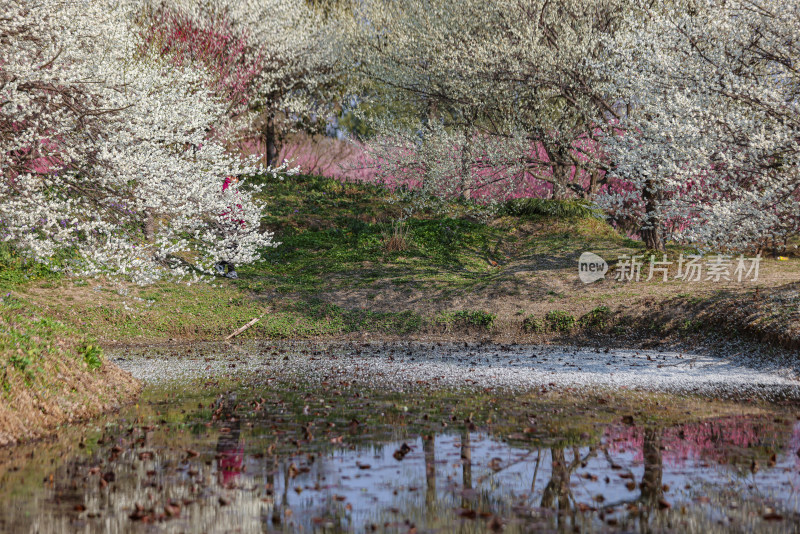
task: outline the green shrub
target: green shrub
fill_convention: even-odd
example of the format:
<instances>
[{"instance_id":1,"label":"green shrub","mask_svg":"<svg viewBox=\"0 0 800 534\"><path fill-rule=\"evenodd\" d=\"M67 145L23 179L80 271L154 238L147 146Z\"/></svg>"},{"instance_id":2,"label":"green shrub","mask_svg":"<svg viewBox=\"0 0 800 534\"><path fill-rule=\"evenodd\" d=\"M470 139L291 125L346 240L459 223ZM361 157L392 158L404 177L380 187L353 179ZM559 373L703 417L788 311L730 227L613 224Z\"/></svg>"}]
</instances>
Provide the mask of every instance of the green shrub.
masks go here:
<instances>
[{"instance_id":1,"label":"green shrub","mask_svg":"<svg viewBox=\"0 0 800 534\"><path fill-rule=\"evenodd\" d=\"M33 362L31 351L26 354L22 355L16 354L12 354L9 359L10 364L19 371L24 373Z\"/></svg>"},{"instance_id":2,"label":"green shrub","mask_svg":"<svg viewBox=\"0 0 800 534\"><path fill-rule=\"evenodd\" d=\"M545 325L544 321L538 318L534 315L530 315L524 319L522 325L524 332L529 333L543 333L545 330Z\"/></svg>"},{"instance_id":3,"label":"green shrub","mask_svg":"<svg viewBox=\"0 0 800 534\"><path fill-rule=\"evenodd\" d=\"M79 348L79 353L89 369L94 370L102 366L102 362L103 352L101 347L90 343L87 343Z\"/></svg>"},{"instance_id":4,"label":"green shrub","mask_svg":"<svg viewBox=\"0 0 800 534\"><path fill-rule=\"evenodd\" d=\"M610 310L607 306L602 305L594 308L580 318L579 323L582 327L601 330L607 327L610 317Z\"/></svg>"},{"instance_id":5,"label":"green shrub","mask_svg":"<svg viewBox=\"0 0 800 534\"><path fill-rule=\"evenodd\" d=\"M453 312L449 312L442 314L441 321L449 325L457 324L459 326L483 328L489 330L493 327L496 319L496 315L491 313L479 310L461 310Z\"/></svg>"},{"instance_id":6,"label":"green shrub","mask_svg":"<svg viewBox=\"0 0 800 534\"><path fill-rule=\"evenodd\" d=\"M695 333L701 331L703 327L703 322L700 320L685 319L679 327L679 331L687 333Z\"/></svg>"},{"instance_id":7,"label":"green shrub","mask_svg":"<svg viewBox=\"0 0 800 534\"><path fill-rule=\"evenodd\" d=\"M576 320L574 316L568 312L559 310L554 310L546 313L545 320L547 325L551 330L558 331L569 331L575 326Z\"/></svg>"},{"instance_id":8,"label":"green shrub","mask_svg":"<svg viewBox=\"0 0 800 534\"><path fill-rule=\"evenodd\" d=\"M483 311L474 311L462 310L454 313L455 318L461 320L469 325L491 329L493 326L497 315Z\"/></svg>"},{"instance_id":9,"label":"green shrub","mask_svg":"<svg viewBox=\"0 0 800 534\"><path fill-rule=\"evenodd\" d=\"M565 200L530 198L520 198L507 201L500 210L501 214L519 217L549 217L563 219L602 218L602 211L592 204L586 201L573 199Z\"/></svg>"}]
</instances>

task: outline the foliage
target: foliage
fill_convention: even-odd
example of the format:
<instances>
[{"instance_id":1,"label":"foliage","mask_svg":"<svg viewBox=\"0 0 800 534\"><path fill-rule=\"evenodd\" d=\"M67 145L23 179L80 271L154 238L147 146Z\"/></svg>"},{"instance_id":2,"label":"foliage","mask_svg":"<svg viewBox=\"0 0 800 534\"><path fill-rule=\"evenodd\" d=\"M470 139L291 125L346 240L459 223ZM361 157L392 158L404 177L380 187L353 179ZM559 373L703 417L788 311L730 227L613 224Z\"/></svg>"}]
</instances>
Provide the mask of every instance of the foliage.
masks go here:
<instances>
[{"instance_id":1,"label":"foliage","mask_svg":"<svg viewBox=\"0 0 800 534\"><path fill-rule=\"evenodd\" d=\"M354 309L347 309L328 303L316 298L312 298L308 301L298 303L294 310L303 314L310 318L318 321L324 319L329 322L329 331L342 333L372 331L395 335L400 335L419 331L423 324L423 319L420 315L410 311L394 312L376 312Z\"/></svg>"},{"instance_id":2,"label":"foliage","mask_svg":"<svg viewBox=\"0 0 800 534\"><path fill-rule=\"evenodd\" d=\"M587 201L572 199L568 200L528 198L506 200L501 210L502 214L520 217L550 217L558 219L564 219L597 218L602 216L597 207Z\"/></svg>"},{"instance_id":3,"label":"foliage","mask_svg":"<svg viewBox=\"0 0 800 534\"><path fill-rule=\"evenodd\" d=\"M534 333L539 334L544 333L546 329L545 324L542 320L534 315L529 315L523 319L522 327L524 332L529 333Z\"/></svg>"},{"instance_id":4,"label":"foliage","mask_svg":"<svg viewBox=\"0 0 800 534\"><path fill-rule=\"evenodd\" d=\"M575 260L588 249L609 260L645 252L641 244L621 236L601 220L540 218L533 221L507 216L485 223L421 213L405 220L411 235L411 247L403 253L384 252L381 238L388 225L401 214L384 209L385 189L363 184L344 184L336 180L303 175L280 181L265 179L260 196L269 200L270 208L262 223L280 237L282 246L264 252L264 261L238 268L240 279L191 286L163 281L146 287L118 286L115 281L62 277L28 278L13 294L24 291L49 315L104 340L194 340L223 338L255 317L268 313L241 336L248 338L305 338L367 332L389 333L440 331L445 325L436 314L443 309L460 310L465 296L488 303L482 309L504 315L525 308L514 321L495 321L492 334L516 335L525 314L535 312L546 334L552 333L543 316L551 309L570 310L583 324L595 298L613 310L647 299L674 296L675 282L662 283L659 277L646 284L612 284L596 291L551 291L576 284ZM797 312L796 287L787 285L785 310L767 323L775 332L793 328ZM797 279L800 265L795 259L786 262L764 258L761 271L779 279ZM720 302L720 314L730 320L730 309L747 310L741 303L755 303L752 290L741 295L731 309L733 298ZM610 311L603 332L624 334L634 327L614 329L621 323ZM700 283L691 289L695 299L707 299L715 284ZM478 337L487 332L467 325L457 331ZM681 304L667 300L659 313L668 315ZM4 297L7 307L20 305L17 297ZM521 279L519 269L530 270L534 265L537 271ZM759 302L767 302L765 286L761 286ZM744 317L766 317L760 312L747 311ZM670 250L670 258L687 250L675 248ZM633 309L658 311L647 305ZM498 266L491 265L490 258L502 263Z\"/></svg>"},{"instance_id":5,"label":"foliage","mask_svg":"<svg viewBox=\"0 0 800 534\"><path fill-rule=\"evenodd\" d=\"M8 292L0 301L0 371L3 375L1 379L5 384L10 380L9 367L18 371L28 385L38 380L45 371L42 367L43 363L50 355L63 352L76 359L75 365L79 362L85 362L89 369L96 369L102 365L102 350L92 339L77 343L78 332L72 327L43 315L28 302ZM73 365L67 360L61 360L67 365Z\"/></svg>"},{"instance_id":6,"label":"foliage","mask_svg":"<svg viewBox=\"0 0 800 534\"><path fill-rule=\"evenodd\" d=\"M41 279L55 279L61 276L61 273L48 267L48 266L28 259L24 256L20 255L15 248L8 243L0 243L0 289L10 289L18 286L30 280ZM68 255L66 258L55 258L56 265L58 265L69 259Z\"/></svg>"},{"instance_id":7,"label":"foliage","mask_svg":"<svg viewBox=\"0 0 800 534\"><path fill-rule=\"evenodd\" d=\"M580 318L578 322L582 327L587 328L601 330L608 326L610 318L610 310L608 306L601 305L594 308Z\"/></svg>"},{"instance_id":8,"label":"foliage","mask_svg":"<svg viewBox=\"0 0 800 534\"><path fill-rule=\"evenodd\" d=\"M25 372L28 367L33 363L32 352L28 351L30 352L23 354L11 354L9 358L9 363L15 368L21 372Z\"/></svg>"},{"instance_id":9,"label":"foliage","mask_svg":"<svg viewBox=\"0 0 800 534\"><path fill-rule=\"evenodd\" d=\"M701 320L693 319L686 319L678 326L678 330L683 333L696 333L702 330L704 326L703 322Z\"/></svg>"},{"instance_id":10,"label":"foliage","mask_svg":"<svg viewBox=\"0 0 800 534\"><path fill-rule=\"evenodd\" d=\"M576 324L576 319L571 313L560 310L552 310L545 315L545 321L551 330L565 332L571 330Z\"/></svg>"},{"instance_id":11,"label":"foliage","mask_svg":"<svg viewBox=\"0 0 800 534\"><path fill-rule=\"evenodd\" d=\"M452 312L446 312L441 315L440 321L448 325L456 325L462 327L474 327L487 330L491 330L494 325L496 318L495 314L481 310L460 310Z\"/></svg>"},{"instance_id":12,"label":"foliage","mask_svg":"<svg viewBox=\"0 0 800 534\"><path fill-rule=\"evenodd\" d=\"M90 343L86 343L78 349L79 353L89 369L92 370L96 370L102 366L102 362L103 352L102 348L97 345Z\"/></svg>"},{"instance_id":13,"label":"foliage","mask_svg":"<svg viewBox=\"0 0 800 534\"><path fill-rule=\"evenodd\" d=\"M372 118L373 134L365 145L380 180L399 185L423 209L445 206L450 199L462 198L491 203L515 195L529 180L548 186L531 188L530 196L595 198L617 223L644 239L649 249L663 250L665 237L709 247L765 247L800 231L800 189L797 140L800 132L797 70L800 12L773 0L721 2L684 0L659 4L635 0L576 2L527 2L472 0L466 2L405 0L389 3L373 0L360 3L348 28L348 50L365 89L381 99L402 102L411 120L398 121L389 114Z\"/></svg>"},{"instance_id":14,"label":"foliage","mask_svg":"<svg viewBox=\"0 0 800 534\"><path fill-rule=\"evenodd\" d=\"M691 1L683 0L656 6L643 2L639 15L631 18L607 45L613 51L607 68L606 91L619 102L620 118L617 126L626 133L603 140L610 158L614 161L613 173L629 185L599 200L606 210L638 217L644 226L667 232L667 237L704 246L739 248L762 245L800 230L798 202L800 198L800 148L796 142L800 135L800 76L796 67L800 54L800 9L775 0Z\"/></svg>"},{"instance_id":15,"label":"foliage","mask_svg":"<svg viewBox=\"0 0 800 534\"><path fill-rule=\"evenodd\" d=\"M610 0L551 2L545 0L530 2L475 0L397 1L370 0L360 3L347 28L347 52L368 91L376 85L392 90L390 98L415 111L409 124L400 124L391 116L378 117L371 126L378 133L367 140L366 147L385 181L401 182L424 197L501 200L527 182L545 182L555 198L563 198L571 188L582 196L592 196L603 179L605 164L596 144L612 110L600 88L605 77L599 60L604 56L602 37L614 33L630 2Z\"/></svg>"},{"instance_id":16,"label":"foliage","mask_svg":"<svg viewBox=\"0 0 800 534\"><path fill-rule=\"evenodd\" d=\"M489 217L497 207L511 215L585 216L592 207L584 201L558 204L524 200L498 205L515 196L592 199L620 226L644 239L648 249L663 250L665 237L702 247L757 248L785 240L800 229L798 55L800 12L773 0L679 0L658 5L638 0L547 1L421 0L339 2L313 7L302 1L162 0L78 3L53 0L10 0L0 10L0 101L0 240L51 271L91 274L124 274L144 283L162 276L208 274L219 259L240 264L258 261L275 242L260 220L269 200L257 192L278 172L259 166L262 151L268 161L296 155L307 172L380 182L393 191L388 211ZM363 145L292 137L281 154L276 147L280 134L297 127L319 132L336 115L360 133ZM377 247L381 239L373 229L351 228ZM426 248L413 223L408 228L417 252ZM233 176L245 179L222 191L222 182ZM22 273L16 267L0 276L8 281ZM243 148L246 158L230 153Z\"/></svg>"},{"instance_id":17,"label":"foliage","mask_svg":"<svg viewBox=\"0 0 800 534\"><path fill-rule=\"evenodd\" d=\"M328 3L329 10L315 9L303 0L238 1L234 0L177 0L162 2L154 0L148 4L150 8L144 21L147 45L176 63L199 62L208 70L207 84L227 102L229 115L237 120L239 136L254 137L263 142L266 162L271 165L277 161L280 135L297 124L309 130L322 128L341 92L338 79L341 75L331 42L337 40L336 15L341 8ZM232 143L237 136L226 140Z\"/></svg>"}]
</instances>

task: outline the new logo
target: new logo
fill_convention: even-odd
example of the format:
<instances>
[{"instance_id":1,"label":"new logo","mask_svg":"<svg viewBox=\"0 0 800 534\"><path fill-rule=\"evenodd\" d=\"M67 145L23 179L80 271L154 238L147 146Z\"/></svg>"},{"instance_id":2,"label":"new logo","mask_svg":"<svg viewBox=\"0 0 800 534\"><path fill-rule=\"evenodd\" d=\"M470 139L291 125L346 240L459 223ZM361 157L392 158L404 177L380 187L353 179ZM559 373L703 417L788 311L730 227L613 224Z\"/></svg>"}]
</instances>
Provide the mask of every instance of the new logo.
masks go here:
<instances>
[{"instance_id":1,"label":"new logo","mask_svg":"<svg viewBox=\"0 0 800 534\"><path fill-rule=\"evenodd\" d=\"M579 279L585 284L592 283L604 278L604 277L608 270L608 265L604 259L598 255L590 252L583 252L579 259Z\"/></svg>"}]
</instances>

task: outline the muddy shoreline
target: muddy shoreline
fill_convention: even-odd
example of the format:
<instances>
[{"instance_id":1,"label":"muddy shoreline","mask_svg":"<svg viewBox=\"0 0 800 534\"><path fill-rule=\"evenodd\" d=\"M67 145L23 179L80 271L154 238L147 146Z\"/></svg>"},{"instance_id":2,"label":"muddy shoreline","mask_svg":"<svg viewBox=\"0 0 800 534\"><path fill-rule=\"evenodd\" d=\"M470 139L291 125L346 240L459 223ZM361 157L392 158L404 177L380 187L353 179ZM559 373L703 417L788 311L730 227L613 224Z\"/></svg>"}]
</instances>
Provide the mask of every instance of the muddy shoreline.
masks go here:
<instances>
[{"instance_id":1,"label":"muddy shoreline","mask_svg":"<svg viewBox=\"0 0 800 534\"><path fill-rule=\"evenodd\" d=\"M711 355L743 359L750 358L759 365L779 362L800 371L800 352L791 344L774 342L782 337L761 332L761 338L740 328L721 326L718 331L708 328L692 331L680 328L690 317L701 317L705 322L739 320L747 315L741 310L735 314L720 313L720 308L706 305L705 311L687 306L676 312L674 306L669 314L654 308L650 316L637 314L637 318L615 314L602 329L577 326L566 332L526 332L520 320L500 320L490 329L468 326L437 327L405 335L391 335L375 331L352 332L347 334L311 336L290 340L284 339L260 340L265 343L350 343L354 344L417 343L467 343L486 346L520 344L543 347L547 350L564 347L592 350L641 350L691 352L704 356ZM35 399L30 402L26 424L19 424L20 417L15 415L16 424L7 423L0 434L0 444L4 446L40 439L56 432L64 424L81 426L101 413L113 412L135 401L143 385L114 364L113 359L105 362L102 374L88 377L86 385L95 380L105 381L98 391L105 391L106 385L119 392L107 394L101 402L88 403L75 415L61 417L45 414L37 421ZM220 338L186 337L179 338L129 339L114 342L104 341L101 346L110 354L152 347L163 349L186 350L197 344L218 342ZM232 347L255 341L246 332L227 343Z\"/></svg>"}]
</instances>

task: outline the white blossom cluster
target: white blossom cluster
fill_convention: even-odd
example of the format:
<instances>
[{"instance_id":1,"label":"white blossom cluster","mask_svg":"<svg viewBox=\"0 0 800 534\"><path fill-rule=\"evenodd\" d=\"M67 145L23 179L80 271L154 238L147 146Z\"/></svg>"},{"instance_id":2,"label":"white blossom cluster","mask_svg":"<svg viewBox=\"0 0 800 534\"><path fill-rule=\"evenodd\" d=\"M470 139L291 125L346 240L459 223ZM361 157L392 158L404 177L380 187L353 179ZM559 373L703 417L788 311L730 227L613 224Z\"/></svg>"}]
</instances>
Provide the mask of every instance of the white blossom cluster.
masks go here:
<instances>
[{"instance_id":1,"label":"white blossom cluster","mask_svg":"<svg viewBox=\"0 0 800 534\"><path fill-rule=\"evenodd\" d=\"M210 272L214 262L248 263L259 259L259 249L275 245L271 234L260 229L262 207L253 197L253 188L242 189L235 181L223 192L224 178L286 169L262 169L254 162L228 154L216 134L224 129L225 106L209 95L202 78L207 74L192 64L179 67L143 51L136 22L141 9L136 2L63 2L59 0L10 0L2 4L0 20L0 236L36 260L53 264L61 252L70 259L58 265L71 272L90 274L126 274L143 283L167 274L184 275Z\"/></svg>"},{"instance_id":2,"label":"white blossom cluster","mask_svg":"<svg viewBox=\"0 0 800 534\"><path fill-rule=\"evenodd\" d=\"M337 44L342 36L333 13L327 17L304 0L148 0L149 24L157 24L164 14L176 14L191 20L195 27L209 33L220 33L220 37L233 36L246 42L241 58L243 62L254 67L256 73L245 82L247 98L244 106L234 105L232 110L240 128L247 132L277 128L273 123L280 118L287 123L308 123L325 117L339 87L335 82L342 73L338 53L341 46ZM226 73L214 72L211 76L220 76ZM264 135L273 136L277 134L272 132Z\"/></svg>"},{"instance_id":3,"label":"white blossom cluster","mask_svg":"<svg viewBox=\"0 0 800 534\"><path fill-rule=\"evenodd\" d=\"M648 225L664 226L676 240L708 246L738 248L756 246L800 230L800 171L800 70L800 3L774 0L703 0L670 2L656 9L648 8L628 20L626 28L607 42L614 54L606 66L609 82L604 89L625 111L618 125L624 134L606 138L605 146L614 165L613 174L630 182L634 188L598 198L605 209L637 211Z\"/></svg>"}]
</instances>

